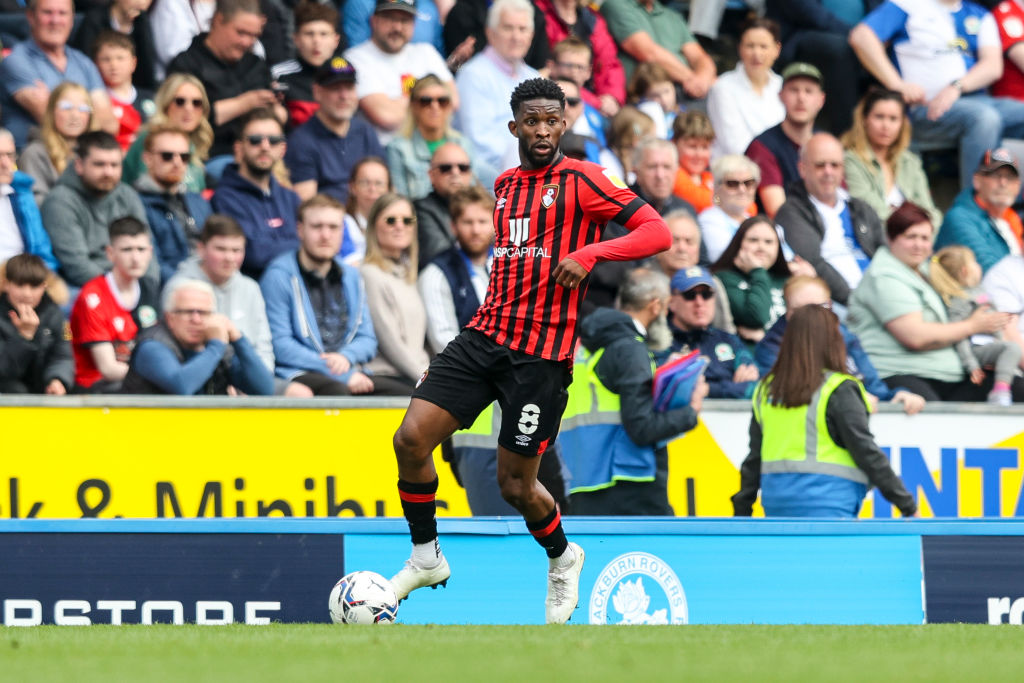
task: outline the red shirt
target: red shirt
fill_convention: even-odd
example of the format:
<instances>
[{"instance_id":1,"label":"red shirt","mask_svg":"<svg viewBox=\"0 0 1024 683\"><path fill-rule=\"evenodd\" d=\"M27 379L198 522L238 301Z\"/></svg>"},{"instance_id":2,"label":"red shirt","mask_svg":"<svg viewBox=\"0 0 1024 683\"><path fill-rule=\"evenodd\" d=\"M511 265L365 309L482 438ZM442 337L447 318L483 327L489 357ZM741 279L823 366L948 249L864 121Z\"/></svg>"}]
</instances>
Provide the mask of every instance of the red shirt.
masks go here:
<instances>
[{"instance_id":1,"label":"red shirt","mask_svg":"<svg viewBox=\"0 0 1024 683\"><path fill-rule=\"evenodd\" d=\"M1024 39L1024 10L1019 3L1014 0L1005 0L990 11L997 22L1002 49L1004 70L1002 77L991 86L991 95L1019 99L1024 99L1024 75L1014 62L1005 56L1010 49Z\"/></svg>"},{"instance_id":2,"label":"red shirt","mask_svg":"<svg viewBox=\"0 0 1024 683\"><path fill-rule=\"evenodd\" d=\"M91 346L98 343L112 343L117 360L128 363L138 328L130 312L124 309L111 291L105 275L90 280L83 286L73 307L70 318L75 364L75 383L83 387L88 387L103 378L91 355Z\"/></svg>"},{"instance_id":3,"label":"red shirt","mask_svg":"<svg viewBox=\"0 0 1024 683\"><path fill-rule=\"evenodd\" d=\"M589 36L585 38L581 34L586 31L573 30L559 17L551 0L537 0L533 3L545 15L548 43L552 50L556 44L571 34L576 35L589 44L592 52L592 73L594 95L610 94L621 104L625 104L626 94L626 80L624 70L618 57L618 49L608 29L604 17L588 6L578 6L577 28L592 21L593 25ZM588 98L587 102L600 109L600 100L595 97L596 103Z\"/></svg>"},{"instance_id":4,"label":"red shirt","mask_svg":"<svg viewBox=\"0 0 1024 683\"><path fill-rule=\"evenodd\" d=\"M108 91L113 113L119 124L119 129L116 138L123 151L127 151L135 140L142 123L141 113L130 103L124 102L116 98Z\"/></svg>"},{"instance_id":5,"label":"red shirt","mask_svg":"<svg viewBox=\"0 0 1024 683\"><path fill-rule=\"evenodd\" d=\"M515 168L504 172L495 183L496 204L494 218L496 237L493 263L486 299L468 325L511 349L553 360L571 359L576 345L578 311L585 295L586 282L574 291L557 285L550 274L563 258L570 257L589 271L597 261L641 259L669 248L672 240L659 214L598 164L563 157L550 166L531 171ZM631 234L606 242L599 242L603 226L611 219L630 230Z\"/></svg>"}]
</instances>

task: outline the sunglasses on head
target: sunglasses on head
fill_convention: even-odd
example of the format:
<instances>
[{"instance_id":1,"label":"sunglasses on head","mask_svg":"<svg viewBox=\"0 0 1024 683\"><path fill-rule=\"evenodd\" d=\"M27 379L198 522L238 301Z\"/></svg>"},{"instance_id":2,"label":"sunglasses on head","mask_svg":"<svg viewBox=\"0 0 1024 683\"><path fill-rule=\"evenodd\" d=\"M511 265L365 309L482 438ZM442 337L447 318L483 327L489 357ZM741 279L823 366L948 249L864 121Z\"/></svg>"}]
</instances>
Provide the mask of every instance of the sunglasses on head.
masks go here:
<instances>
[{"instance_id":1,"label":"sunglasses on head","mask_svg":"<svg viewBox=\"0 0 1024 683\"><path fill-rule=\"evenodd\" d=\"M77 104L68 100L60 100L57 104L57 109L61 111L70 111L74 110L80 113L91 114L92 108L89 104L83 103Z\"/></svg>"},{"instance_id":2,"label":"sunglasses on head","mask_svg":"<svg viewBox=\"0 0 1024 683\"><path fill-rule=\"evenodd\" d=\"M442 163L434 167L443 174L447 174L456 169L462 173L468 173L471 169L471 165L468 163Z\"/></svg>"},{"instance_id":3,"label":"sunglasses on head","mask_svg":"<svg viewBox=\"0 0 1024 683\"><path fill-rule=\"evenodd\" d=\"M757 181L751 177L750 179L742 180L728 179L723 181L723 185L727 188L733 190L739 189L741 186L747 189L752 189L757 186Z\"/></svg>"},{"instance_id":4,"label":"sunglasses on head","mask_svg":"<svg viewBox=\"0 0 1024 683\"><path fill-rule=\"evenodd\" d=\"M174 97L173 100L174 104L179 107L184 107L190 104L194 108L202 108L203 104L202 99L197 98L193 99L181 97Z\"/></svg>"},{"instance_id":5,"label":"sunglasses on head","mask_svg":"<svg viewBox=\"0 0 1024 683\"><path fill-rule=\"evenodd\" d=\"M710 300L714 295L714 291L706 287L702 288L695 288L681 293L682 298L687 301L695 301L699 295L699 297L705 300Z\"/></svg>"},{"instance_id":6,"label":"sunglasses on head","mask_svg":"<svg viewBox=\"0 0 1024 683\"><path fill-rule=\"evenodd\" d=\"M384 220L388 226L395 226L400 220L406 226L411 226L416 224L416 218L413 216L406 216L402 217L394 216L387 216Z\"/></svg>"},{"instance_id":7,"label":"sunglasses on head","mask_svg":"<svg viewBox=\"0 0 1024 683\"><path fill-rule=\"evenodd\" d=\"M248 144L252 146L260 146L264 141L268 141L273 146L281 144L285 142L285 137L280 135L248 135L245 139Z\"/></svg>"},{"instance_id":8,"label":"sunglasses on head","mask_svg":"<svg viewBox=\"0 0 1024 683\"><path fill-rule=\"evenodd\" d=\"M181 159L182 162L186 164L190 162L191 158L191 152L159 151L155 153L165 162L172 162L176 157Z\"/></svg>"},{"instance_id":9,"label":"sunglasses on head","mask_svg":"<svg viewBox=\"0 0 1024 683\"><path fill-rule=\"evenodd\" d=\"M448 107L451 103L451 97L447 96L432 97L428 96L419 96L417 99L418 104L423 107L427 107L435 103L444 108Z\"/></svg>"}]
</instances>

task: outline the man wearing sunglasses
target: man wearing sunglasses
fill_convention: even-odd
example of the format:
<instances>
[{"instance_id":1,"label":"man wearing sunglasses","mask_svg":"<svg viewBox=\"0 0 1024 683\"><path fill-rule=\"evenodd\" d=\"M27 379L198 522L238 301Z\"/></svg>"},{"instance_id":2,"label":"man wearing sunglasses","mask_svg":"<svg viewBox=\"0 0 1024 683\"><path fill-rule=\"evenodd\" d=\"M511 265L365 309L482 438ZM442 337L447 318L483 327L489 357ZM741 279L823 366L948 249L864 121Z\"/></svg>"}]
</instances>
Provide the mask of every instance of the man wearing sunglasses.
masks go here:
<instances>
[{"instance_id":1,"label":"man wearing sunglasses","mask_svg":"<svg viewBox=\"0 0 1024 683\"><path fill-rule=\"evenodd\" d=\"M159 263L162 283L166 283L174 274L179 264L195 253L201 229L211 212L209 202L199 193L188 191L184 181L191 157L189 136L185 132L168 124L150 128L142 158L147 171L134 184L144 205L156 248L156 256Z\"/></svg>"},{"instance_id":2,"label":"man wearing sunglasses","mask_svg":"<svg viewBox=\"0 0 1024 683\"><path fill-rule=\"evenodd\" d=\"M428 175L432 189L426 196L413 201L417 216L418 261L421 270L438 255L455 246L456 242L452 229L452 219L450 213L450 199L457 190L476 184L473 176L470 159L465 150L458 143L450 142L438 147L431 159Z\"/></svg>"},{"instance_id":3,"label":"man wearing sunglasses","mask_svg":"<svg viewBox=\"0 0 1024 683\"><path fill-rule=\"evenodd\" d=\"M671 279L671 295L669 299L669 323L673 338L671 349L673 354L698 351L710 361L704 375L709 389L708 398L750 398L759 375L753 356L739 337L713 327L716 305L715 285L711 275L704 267L694 266L677 272Z\"/></svg>"}]
</instances>

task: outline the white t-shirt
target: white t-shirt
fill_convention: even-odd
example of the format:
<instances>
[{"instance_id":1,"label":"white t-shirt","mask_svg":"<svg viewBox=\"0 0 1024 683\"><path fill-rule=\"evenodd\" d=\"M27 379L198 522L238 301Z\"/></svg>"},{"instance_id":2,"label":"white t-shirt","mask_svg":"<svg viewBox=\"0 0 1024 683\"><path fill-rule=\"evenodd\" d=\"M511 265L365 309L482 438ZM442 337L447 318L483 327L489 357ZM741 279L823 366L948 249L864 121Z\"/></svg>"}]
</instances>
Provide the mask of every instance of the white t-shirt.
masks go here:
<instances>
[{"instance_id":1,"label":"white t-shirt","mask_svg":"<svg viewBox=\"0 0 1024 683\"><path fill-rule=\"evenodd\" d=\"M811 203L821 217L825 228L820 250L822 258L838 272L847 283L851 290L855 289L862 277L862 271L846 234L841 215L846 206L846 201L842 196L838 197L836 205L831 207L810 196Z\"/></svg>"},{"instance_id":2,"label":"white t-shirt","mask_svg":"<svg viewBox=\"0 0 1024 683\"><path fill-rule=\"evenodd\" d=\"M710 89L707 100L708 115L715 132L715 138L712 144L712 159L727 154L744 154L751 141L762 132L782 122L785 116L785 109L779 97L782 83L782 77L773 72L769 73L768 82L758 96L741 63L733 70L722 74Z\"/></svg>"},{"instance_id":3,"label":"white t-shirt","mask_svg":"<svg viewBox=\"0 0 1024 683\"><path fill-rule=\"evenodd\" d=\"M357 93L360 99L371 94L383 94L391 98L398 98L404 93L408 93L414 80L433 73L443 82L449 82L454 79L443 58L433 46L428 43L408 43L398 53L390 54L382 51L372 40L368 40L346 51L343 56L355 66L357 74Z\"/></svg>"}]
</instances>

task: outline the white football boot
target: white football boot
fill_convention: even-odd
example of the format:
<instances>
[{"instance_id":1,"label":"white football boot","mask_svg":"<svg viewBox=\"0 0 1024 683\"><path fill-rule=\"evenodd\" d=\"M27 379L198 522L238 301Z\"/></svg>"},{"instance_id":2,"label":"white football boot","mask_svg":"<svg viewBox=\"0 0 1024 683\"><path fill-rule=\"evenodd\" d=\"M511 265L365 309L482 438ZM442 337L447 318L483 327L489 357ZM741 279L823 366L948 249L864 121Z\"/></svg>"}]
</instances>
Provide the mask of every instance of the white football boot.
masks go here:
<instances>
[{"instance_id":1,"label":"white football boot","mask_svg":"<svg viewBox=\"0 0 1024 683\"><path fill-rule=\"evenodd\" d=\"M570 620L573 610L578 606L579 581L584 562L584 551L577 543L569 542L569 549L574 553L574 559L572 563L564 567L550 567L548 573L548 583L546 603L546 622L550 624L563 624Z\"/></svg>"},{"instance_id":2,"label":"white football boot","mask_svg":"<svg viewBox=\"0 0 1024 683\"><path fill-rule=\"evenodd\" d=\"M438 585L445 587L451 574L449 565L444 555L440 553L438 565L430 568L422 568L413 563L412 559L406 560L404 567L390 580L398 599L403 600L414 590L428 586L435 590Z\"/></svg>"}]
</instances>

